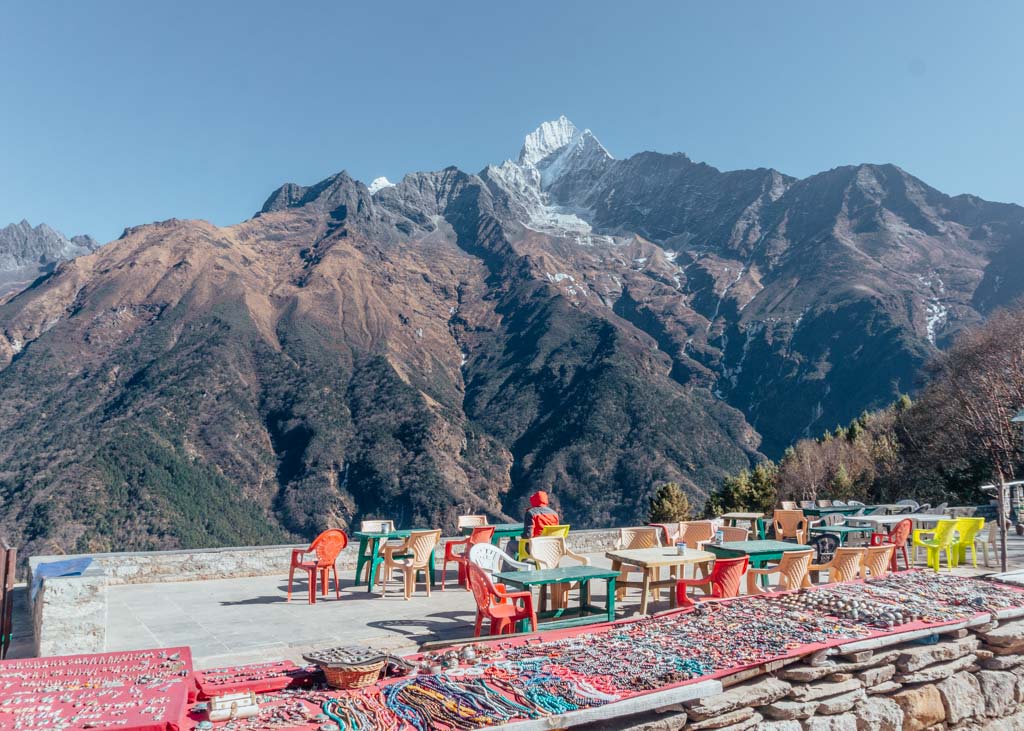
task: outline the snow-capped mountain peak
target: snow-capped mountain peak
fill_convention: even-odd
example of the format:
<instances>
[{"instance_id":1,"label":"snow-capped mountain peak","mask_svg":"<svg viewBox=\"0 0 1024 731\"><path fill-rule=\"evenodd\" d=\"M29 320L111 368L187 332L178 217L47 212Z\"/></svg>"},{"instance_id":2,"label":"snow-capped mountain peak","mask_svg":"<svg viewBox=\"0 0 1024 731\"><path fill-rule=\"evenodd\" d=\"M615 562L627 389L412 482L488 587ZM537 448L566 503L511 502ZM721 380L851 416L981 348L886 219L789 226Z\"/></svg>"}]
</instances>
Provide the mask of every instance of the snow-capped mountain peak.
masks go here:
<instances>
[{"instance_id":1,"label":"snow-capped mountain peak","mask_svg":"<svg viewBox=\"0 0 1024 731\"><path fill-rule=\"evenodd\" d=\"M544 122L535 130L526 136L519 157L519 164L535 165L550 154L568 145L579 132L572 122L563 115L556 120Z\"/></svg>"},{"instance_id":2,"label":"snow-capped mountain peak","mask_svg":"<svg viewBox=\"0 0 1024 731\"><path fill-rule=\"evenodd\" d=\"M388 178L384 176L380 176L373 180L368 187L370 193L374 194L381 189L394 186L395 184L388 180Z\"/></svg>"}]
</instances>

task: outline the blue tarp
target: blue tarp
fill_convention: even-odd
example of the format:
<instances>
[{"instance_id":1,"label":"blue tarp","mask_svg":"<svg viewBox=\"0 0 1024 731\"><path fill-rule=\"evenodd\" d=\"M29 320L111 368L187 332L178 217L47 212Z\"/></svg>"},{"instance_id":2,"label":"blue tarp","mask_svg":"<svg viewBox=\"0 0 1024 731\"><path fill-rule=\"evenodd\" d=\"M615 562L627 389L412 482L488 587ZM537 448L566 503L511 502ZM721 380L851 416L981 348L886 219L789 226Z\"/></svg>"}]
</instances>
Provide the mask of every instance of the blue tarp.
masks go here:
<instances>
[{"instance_id":1,"label":"blue tarp","mask_svg":"<svg viewBox=\"0 0 1024 731\"><path fill-rule=\"evenodd\" d=\"M36 595L44 578L81 575L91 564L92 559L87 557L46 563L37 565L33 571L30 595L30 601L34 603Z\"/></svg>"}]
</instances>

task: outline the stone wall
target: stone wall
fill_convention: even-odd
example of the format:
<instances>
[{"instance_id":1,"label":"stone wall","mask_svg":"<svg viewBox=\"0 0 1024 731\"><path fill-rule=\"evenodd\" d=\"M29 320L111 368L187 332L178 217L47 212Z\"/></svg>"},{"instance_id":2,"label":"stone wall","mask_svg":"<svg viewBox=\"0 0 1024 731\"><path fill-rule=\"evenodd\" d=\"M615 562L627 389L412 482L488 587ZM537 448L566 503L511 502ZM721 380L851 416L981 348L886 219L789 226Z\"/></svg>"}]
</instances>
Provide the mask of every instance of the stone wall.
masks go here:
<instances>
[{"instance_id":1,"label":"stone wall","mask_svg":"<svg viewBox=\"0 0 1024 731\"><path fill-rule=\"evenodd\" d=\"M942 729L972 731L1024 729L1024 619L1008 619L947 631L937 636L929 632L911 643L898 636L855 643L839 648L832 657L815 656L766 668L759 677L730 685L729 677L721 682L728 687L720 694L689 701L661 712L611 720L585 727L590 731L672 731L712 729L723 731L936 731Z\"/></svg>"}]
</instances>

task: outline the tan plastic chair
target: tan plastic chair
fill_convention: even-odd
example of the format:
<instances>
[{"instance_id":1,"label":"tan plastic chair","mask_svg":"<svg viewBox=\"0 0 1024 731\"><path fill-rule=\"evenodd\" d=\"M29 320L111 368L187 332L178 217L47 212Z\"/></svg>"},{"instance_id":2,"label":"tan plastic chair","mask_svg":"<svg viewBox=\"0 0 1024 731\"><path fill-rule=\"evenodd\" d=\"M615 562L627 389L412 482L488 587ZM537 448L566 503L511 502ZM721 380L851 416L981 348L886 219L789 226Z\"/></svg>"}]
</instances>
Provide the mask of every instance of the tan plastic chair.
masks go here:
<instances>
[{"instance_id":1,"label":"tan plastic chair","mask_svg":"<svg viewBox=\"0 0 1024 731\"><path fill-rule=\"evenodd\" d=\"M705 543L709 542L713 539L715 532L715 524L709 520L703 520L699 521L690 521L680 522L679 537L676 541L685 542L689 548L701 550Z\"/></svg>"},{"instance_id":2,"label":"tan plastic chair","mask_svg":"<svg viewBox=\"0 0 1024 731\"><path fill-rule=\"evenodd\" d=\"M785 510L795 510L799 509L798 504L794 501L782 500L784 501L780 501L780 509Z\"/></svg>"},{"instance_id":3,"label":"tan plastic chair","mask_svg":"<svg viewBox=\"0 0 1024 731\"><path fill-rule=\"evenodd\" d=\"M773 523L776 540L783 540L787 538L794 538L798 544L806 544L808 537L808 522L802 510L775 510L773 516Z\"/></svg>"},{"instance_id":4,"label":"tan plastic chair","mask_svg":"<svg viewBox=\"0 0 1024 731\"><path fill-rule=\"evenodd\" d=\"M488 525L488 518L484 515L460 515L457 519L457 527L460 529L464 527L475 527Z\"/></svg>"},{"instance_id":5,"label":"tan plastic chair","mask_svg":"<svg viewBox=\"0 0 1024 731\"><path fill-rule=\"evenodd\" d=\"M661 531L658 527L650 526L648 527L639 527L621 528L615 546L616 550L656 548L661 546ZM642 568L624 563L620 572L620 580L627 580L630 572L643 572ZM626 592L626 588L620 585L616 590L617 599L622 600Z\"/></svg>"},{"instance_id":6,"label":"tan plastic chair","mask_svg":"<svg viewBox=\"0 0 1024 731\"><path fill-rule=\"evenodd\" d=\"M590 565L589 558L572 552L566 545L564 537L556 536L549 537L538 537L530 539L528 550L528 560L532 561L541 569L549 569L559 567L564 559L568 558L576 561L583 565ZM553 609L563 609L567 607L568 601L569 583L550 585L549 590Z\"/></svg>"},{"instance_id":7,"label":"tan plastic chair","mask_svg":"<svg viewBox=\"0 0 1024 731\"><path fill-rule=\"evenodd\" d=\"M770 591L778 591L794 589L810 586L808 572L814 553L813 549L788 551L784 553L779 563L769 568L749 569L747 573L747 594L761 594ZM775 588L763 589L757 583L758 578L762 576L769 576L779 574L779 583Z\"/></svg>"},{"instance_id":8,"label":"tan plastic chair","mask_svg":"<svg viewBox=\"0 0 1024 731\"><path fill-rule=\"evenodd\" d=\"M363 520L360 524L360 532L382 533L395 531L393 520L375 520Z\"/></svg>"},{"instance_id":9,"label":"tan plastic chair","mask_svg":"<svg viewBox=\"0 0 1024 731\"><path fill-rule=\"evenodd\" d=\"M439 542L441 534L440 530L412 532L404 544L386 554L383 567L378 567L378 578L380 578L380 569L384 568L385 578L382 584L382 594L386 597L388 581L395 570L403 572L405 590L405 599L409 601L415 588L417 574L421 571L425 574L426 593L429 598L431 592L430 583L432 567L430 559ZM395 558L395 554L403 555L412 554L407 558Z\"/></svg>"},{"instance_id":10,"label":"tan plastic chair","mask_svg":"<svg viewBox=\"0 0 1024 731\"><path fill-rule=\"evenodd\" d=\"M863 579L884 577L890 572L893 554L895 550L895 545L888 544L886 545L871 546L867 548L862 562L861 575Z\"/></svg>"},{"instance_id":11,"label":"tan plastic chair","mask_svg":"<svg viewBox=\"0 0 1024 731\"><path fill-rule=\"evenodd\" d=\"M828 571L828 583L841 583L857 579L861 572L866 549L862 547L839 547L830 561L824 564L811 564L808 568L809 572Z\"/></svg>"},{"instance_id":12,"label":"tan plastic chair","mask_svg":"<svg viewBox=\"0 0 1024 731\"><path fill-rule=\"evenodd\" d=\"M819 499L815 502L817 503L817 507L822 508L833 507L833 501L826 499Z\"/></svg>"},{"instance_id":13,"label":"tan plastic chair","mask_svg":"<svg viewBox=\"0 0 1024 731\"><path fill-rule=\"evenodd\" d=\"M718 529L718 530L722 532L723 542L744 541L748 540L750 532L748 528L738 527L724 526Z\"/></svg>"},{"instance_id":14,"label":"tan plastic chair","mask_svg":"<svg viewBox=\"0 0 1024 731\"><path fill-rule=\"evenodd\" d=\"M990 567L989 556L989 548L992 549L993 558L999 556L998 545L999 537L998 520L992 520L987 523L988 529L983 539L980 533L975 538L975 544L976 548L980 543L983 553L983 563L985 567Z\"/></svg>"}]
</instances>

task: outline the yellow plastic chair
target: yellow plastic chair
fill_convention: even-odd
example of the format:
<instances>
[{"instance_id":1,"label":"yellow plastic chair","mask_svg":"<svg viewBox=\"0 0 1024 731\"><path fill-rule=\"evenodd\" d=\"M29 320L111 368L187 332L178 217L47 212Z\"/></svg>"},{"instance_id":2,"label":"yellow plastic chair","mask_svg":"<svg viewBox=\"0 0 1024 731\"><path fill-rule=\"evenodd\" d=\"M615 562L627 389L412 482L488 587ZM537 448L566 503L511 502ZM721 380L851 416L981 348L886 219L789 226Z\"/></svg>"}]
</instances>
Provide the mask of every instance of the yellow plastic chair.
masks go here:
<instances>
[{"instance_id":1,"label":"yellow plastic chair","mask_svg":"<svg viewBox=\"0 0 1024 731\"><path fill-rule=\"evenodd\" d=\"M952 545L954 552L954 566L966 561L967 550L971 550L972 565L977 569L977 557L975 543L977 536L983 531L985 524L984 518L978 517L963 517L955 519L957 536Z\"/></svg>"},{"instance_id":2,"label":"yellow plastic chair","mask_svg":"<svg viewBox=\"0 0 1024 731\"><path fill-rule=\"evenodd\" d=\"M957 520L939 520L934 530L916 529L912 535L912 542L914 546L920 546L925 548L927 552L927 564L936 571L940 571L942 551L946 552L947 569L951 569L956 564L953 552L953 543L955 539Z\"/></svg>"},{"instance_id":3,"label":"yellow plastic chair","mask_svg":"<svg viewBox=\"0 0 1024 731\"><path fill-rule=\"evenodd\" d=\"M570 525L566 524L558 524L560 525L542 526L540 537L567 537L570 530ZM529 557L529 543L531 539L524 539L520 538L517 553L517 560L523 561Z\"/></svg>"}]
</instances>

